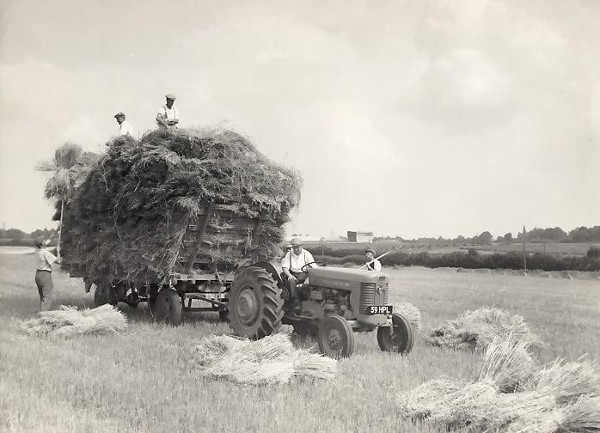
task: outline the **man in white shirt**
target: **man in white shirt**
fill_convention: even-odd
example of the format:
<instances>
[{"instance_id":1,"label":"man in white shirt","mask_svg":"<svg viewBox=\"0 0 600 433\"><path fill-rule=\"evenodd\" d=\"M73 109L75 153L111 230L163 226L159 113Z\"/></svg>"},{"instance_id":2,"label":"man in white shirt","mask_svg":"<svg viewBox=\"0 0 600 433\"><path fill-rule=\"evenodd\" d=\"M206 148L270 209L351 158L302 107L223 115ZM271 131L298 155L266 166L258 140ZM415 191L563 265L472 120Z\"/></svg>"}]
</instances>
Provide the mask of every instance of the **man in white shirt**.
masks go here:
<instances>
[{"instance_id":1,"label":"man in white shirt","mask_svg":"<svg viewBox=\"0 0 600 433\"><path fill-rule=\"evenodd\" d=\"M292 238L291 243L292 249L286 253L281 262L282 272L282 276L287 283L289 290L289 300L295 313L299 314L301 311L297 288L297 284L303 283L308 276L307 272L307 268L316 266L312 254L308 251L303 249L302 244L302 240L298 238Z\"/></svg>"},{"instance_id":2,"label":"man in white shirt","mask_svg":"<svg viewBox=\"0 0 600 433\"><path fill-rule=\"evenodd\" d=\"M128 135L133 138L135 138L135 134L134 130L131 125L126 119L125 113L119 112L114 116L117 121L119 125L120 131L120 135L125 136L123 135Z\"/></svg>"},{"instance_id":3,"label":"man in white shirt","mask_svg":"<svg viewBox=\"0 0 600 433\"><path fill-rule=\"evenodd\" d=\"M174 104L176 97L172 94L165 95L166 100L166 104L160 108L157 114L156 119L157 123L160 128L164 128L168 129L173 128L177 128L179 121L178 113L176 107L175 109Z\"/></svg>"},{"instance_id":4,"label":"man in white shirt","mask_svg":"<svg viewBox=\"0 0 600 433\"><path fill-rule=\"evenodd\" d=\"M376 254L375 250L371 248L366 248L365 253L367 261L365 265L366 265L367 270L372 271L381 271L382 267L381 263L379 260L375 258Z\"/></svg>"},{"instance_id":5,"label":"man in white shirt","mask_svg":"<svg viewBox=\"0 0 600 433\"><path fill-rule=\"evenodd\" d=\"M45 248L45 243L41 238L35 241L36 250L35 255L36 268L35 281L38 289L40 300L40 311L46 311L50 310L54 296L54 290L52 276L52 263L60 263L60 247L57 246L57 258Z\"/></svg>"}]
</instances>

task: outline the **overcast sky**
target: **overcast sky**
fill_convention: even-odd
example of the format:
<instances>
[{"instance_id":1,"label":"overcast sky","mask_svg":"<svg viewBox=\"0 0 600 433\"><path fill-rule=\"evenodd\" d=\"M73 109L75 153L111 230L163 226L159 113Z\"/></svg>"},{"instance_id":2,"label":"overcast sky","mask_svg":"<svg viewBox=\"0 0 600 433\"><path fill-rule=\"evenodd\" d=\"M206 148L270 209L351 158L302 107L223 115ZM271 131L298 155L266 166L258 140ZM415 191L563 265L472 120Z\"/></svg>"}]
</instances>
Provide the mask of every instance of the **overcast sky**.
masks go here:
<instances>
[{"instance_id":1,"label":"overcast sky","mask_svg":"<svg viewBox=\"0 0 600 433\"><path fill-rule=\"evenodd\" d=\"M51 205L42 197L46 176L33 170L36 163L52 158L54 149L68 139L89 150L102 151L106 141L119 130L112 115L123 110L137 131L150 130L165 93L175 93L182 126L225 125L246 135L272 160L297 167L304 179L301 205L288 231L327 237L355 229L402 237L475 235L487 229L495 236L529 227L560 227L567 230L600 224L600 1L527 0L385 1L226 1L2 0L0 70L0 223L27 231L53 226Z\"/></svg>"}]
</instances>

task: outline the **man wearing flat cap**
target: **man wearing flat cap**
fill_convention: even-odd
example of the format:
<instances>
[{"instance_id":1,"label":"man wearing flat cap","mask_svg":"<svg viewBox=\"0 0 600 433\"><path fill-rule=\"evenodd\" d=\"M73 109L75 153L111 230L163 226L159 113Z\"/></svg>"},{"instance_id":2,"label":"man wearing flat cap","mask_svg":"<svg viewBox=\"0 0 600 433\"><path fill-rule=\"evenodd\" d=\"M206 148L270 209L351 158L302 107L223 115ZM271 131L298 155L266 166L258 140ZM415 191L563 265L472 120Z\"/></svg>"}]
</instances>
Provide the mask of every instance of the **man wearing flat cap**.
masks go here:
<instances>
[{"instance_id":1,"label":"man wearing flat cap","mask_svg":"<svg viewBox=\"0 0 600 433\"><path fill-rule=\"evenodd\" d=\"M177 128L179 121L178 113L176 107L175 109L174 104L176 97L172 94L165 95L166 100L166 104L161 107L158 111L156 118L157 125L161 128L172 129Z\"/></svg>"},{"instance_id":2,"label":"man wearing flat cap","mask_svg":"<svg viewBox=\"0 0 600 433\"><path fill-rule=\"evenodd\" d=\"M302 240L294 237L291 241L292 250L287 252L281 262L282 272L282 277L287 283L289 291L289 301L295 313L299 314L301 311L300 302L298 294L297 285L303 283L307 277L307 268L302 269L306 264L309 267L315 267L314 259L311 253L302 247Z\"/></svg>"},{"instance_id":3,"label":"man wearing flat cap","mask_svg":"<svg viewBox=\"0 0 600 433\"><path fill-rule=\"evenodd\" d=\"M381 271L382 267L381 262L377 259L375 258L376 254L375 250L372 248L366 248L365 253L367 261L365 265L366 265L367 270L372 271Z\"/></svg>"},{"instance_id":4,"label":"man wearing flat cap","mask_svg":"<svg viewBox=\"0 0 600 433\"><path fill-rule=\"evenodd\" d=\"M122 112L117 112L114 117L119 125L120 131L120 135L124 136L125 135L135 138L135 134L134 130L131 125L126 119L126 115Z\"/></svg>"}]
</instances>

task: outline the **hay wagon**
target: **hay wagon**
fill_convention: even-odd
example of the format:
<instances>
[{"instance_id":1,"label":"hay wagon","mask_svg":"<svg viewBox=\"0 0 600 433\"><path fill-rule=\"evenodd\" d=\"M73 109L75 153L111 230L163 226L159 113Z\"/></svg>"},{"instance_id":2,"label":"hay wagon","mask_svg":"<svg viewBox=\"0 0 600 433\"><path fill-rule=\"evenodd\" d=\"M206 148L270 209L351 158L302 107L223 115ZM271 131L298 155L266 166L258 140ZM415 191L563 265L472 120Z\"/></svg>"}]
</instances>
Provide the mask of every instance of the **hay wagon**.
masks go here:
<instances>
[{"instance_id":1,"label":"hay wagon","mask_svg":"<svg viewBox=\"0 0 600 433\"><path fill-rule=\"evenodd\" d=\"M231 203L223 204L208 203L197 212L195 220L184 224L179 228L181 239L171 272L159 279L144 281L128 280L125 275L121 278L92 280L86 273L84 261L79 262L79 266L71 265L70 276L85 278L87 288L95 284L94 301L96 305L126 303L134 308L141 302L147 302L155 320L177 326L182 322L185 313L198 312L217 312L222 321L229 321L229 312L232 290L234 289L237 322L236 332L252 338L260 338L273 332L281 322L283 301L281 297L281 291L273 281L277 279L277 269L266 260L252 262L251 253L256 245L264 240L263 222L261 218L240 217L232 209ZM232 257L248 256L245 261L231 261ZM256 314L256 304L260 304L262 308L261 314Z\"/></svg>"}]
</instances>

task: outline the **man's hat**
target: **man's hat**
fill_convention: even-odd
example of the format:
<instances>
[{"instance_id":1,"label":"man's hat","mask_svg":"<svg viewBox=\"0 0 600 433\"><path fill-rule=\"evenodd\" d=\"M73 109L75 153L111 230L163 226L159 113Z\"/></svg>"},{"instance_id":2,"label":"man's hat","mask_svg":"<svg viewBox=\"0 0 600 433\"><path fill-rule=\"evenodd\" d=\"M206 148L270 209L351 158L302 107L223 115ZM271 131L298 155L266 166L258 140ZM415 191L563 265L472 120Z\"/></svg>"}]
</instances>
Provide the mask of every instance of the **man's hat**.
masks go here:
<instances>
[{"instance_id":1,"label":"man's hat","mask_svg":"<svg viewBox=\"0 0 600 433\"><path fill-rule=\"evenodd\" d=\"M376 255L376 251L375 250L371 248L367 248L365 251L365 253L370 252L375 256Z\"/></svg>"},{"instance_id":2,"label":"man's hat","mask_svg":"<svg viewBox=\"0 0 600 433\"><path fill-rule=\"evenodd\" d=\"M302 240L299 238L292 238L290 243L292 247L293 246L302 246Z\"/></svg>"},{"instance_id":3,"label":"man's hat","mask_svg":"<svg viewBox=\"0 0 600 433\"><path fill-rule=\"evenodd\" d=\"M166 94L165 96L167 100L168 99L175 100L176 98L176 96L172 94L168 93L170 94Z\"/></svg>"},{"instance_id":4,"label":"man's hat","mask_svg":"<svg viewBox=\"0 0 600 433\"><path fill-rule=\"evenodd\" d=\"M119 112L114 115L115 118L119 117L123 116L121 117L125 117L125 114L123 112Z\"/></svg>"}]
</instances>

